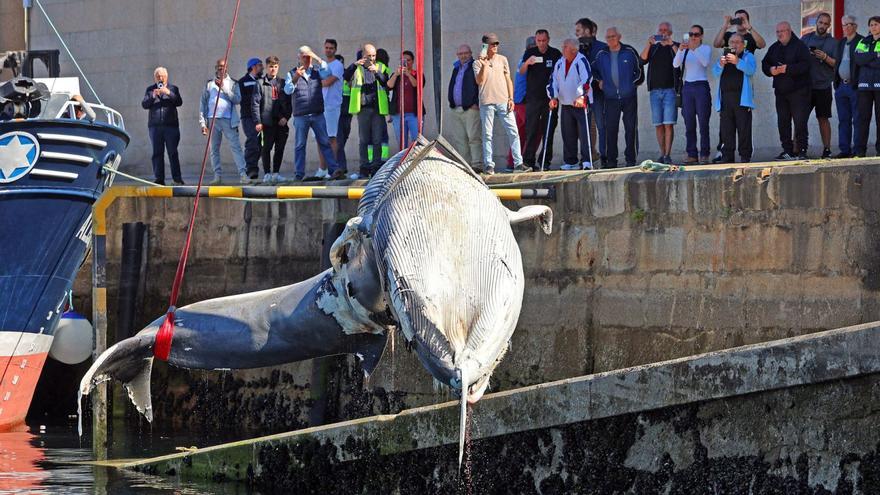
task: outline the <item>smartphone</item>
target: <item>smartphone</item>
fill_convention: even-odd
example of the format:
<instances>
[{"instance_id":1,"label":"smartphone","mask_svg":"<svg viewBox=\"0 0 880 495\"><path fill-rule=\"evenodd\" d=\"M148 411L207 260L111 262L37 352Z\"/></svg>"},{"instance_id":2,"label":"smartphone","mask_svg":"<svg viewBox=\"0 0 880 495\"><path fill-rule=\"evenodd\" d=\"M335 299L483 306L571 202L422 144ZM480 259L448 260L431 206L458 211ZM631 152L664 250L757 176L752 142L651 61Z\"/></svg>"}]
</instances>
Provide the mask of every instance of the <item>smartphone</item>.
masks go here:
<instances>
[{"instance_id":1,"label":"smartphone","mask_svg":"<svg viewBox=\"0 0 880 495\"><path fill-rule=\"evenodd\" d=\"M683 38L683 43L687 44L688 42L689 44L689 33L684 33Z\"/></svg>"},{"instance_id":2,"label":"smartphone","mask_svg":"<svg viewBox=\"0 0 880 495\"><path fill-rule=\"evenodd\" d=\"M741 25L743 21L743 19L739 17L734 17L730 20L730 24L733 25Z\"/></svg>"},{"instance_id":3,"label":"smartphone","mask_svg":"<svg viewBox=\"0 0 880 495\"><path fill-rule=\"evenodd\" d=\"M819 47L811 46L810 45L809 50L812 52L817 50L818 48Z\"/></svg>"},{"instance_id":4,"label":"smartphone","mask_svg":"<svg viewBox=\"0 0 880 495\"><path fill-rule=\"evenodd\" d=\"M488 45L487 43L483 43L481 47L481 49L480 53L481 57L486 57L488 53Z\"/></svg>"},{"instance_id":5,"label":"smartphone","mask_svg":"<svg viewBox=\"0 0 880 495\"><path fill-rule=\"evenodd\" d=\"M535 62L538 63L542 63L544 62L544 58L541 56L535 56Z\"/></svg>"},{"instance_id":6,"label":"smartphone","mask_svg":"<svg viewBox=\"0 0 880 495\"><path fill-rule=\"evenodd\" d=\"M662 35L657 34L659 35L654 35L654 41L657 42L661 42L666 38L664 37L666 36Z\"/></svg>"}]
</instances>

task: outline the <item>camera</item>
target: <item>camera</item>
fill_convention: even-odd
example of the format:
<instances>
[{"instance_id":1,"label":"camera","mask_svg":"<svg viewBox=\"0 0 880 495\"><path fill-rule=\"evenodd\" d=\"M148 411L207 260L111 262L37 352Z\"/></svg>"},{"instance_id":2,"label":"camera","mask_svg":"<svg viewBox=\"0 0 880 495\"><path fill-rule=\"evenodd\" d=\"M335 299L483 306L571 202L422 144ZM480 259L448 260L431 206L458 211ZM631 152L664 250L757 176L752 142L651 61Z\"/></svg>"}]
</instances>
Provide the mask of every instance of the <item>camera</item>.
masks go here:
<instances>
[{"instance_id":1,"label":"camera","mask_svg":"<svg viewBox=\"0 0 880 495\"><path fill-rule=\"evenodd\" d=\"M728 56L726 55L734 54L734 50L732 48L728 47L724 47L722 51L723 56Z\"/></svg>"},{"instance_id":2,"label":"camera","mask_svg":"<svg viewBox=\"0 0 880 495\"><path fill-rule=\"evenodd\" d=\"M743 19L739 17L733 17L730 21L730 25L741 25L743 21Z\"/></svg>"},{"instance_id":3,"label":"camera","mask_svg":"<svg viewBox=\"0 0 880 495\"><path fill-rule=\"evenodd\" d=\"M583 53L587 53L590 51L592 42L594 37L583 36L578 38L579 46L579 50Z\"/></svg>"},{"instance_id":4,"label":"camera","mask_svg":"<svg viewBox=\"0 0 880 495\"><path fill-rule=\"evenodd\" d=\"M662 42L665 38L665 36L663 35L658 34L653 36L653 38L655 42Z\"/></svg>"},{"instance_id":5,"label":"camera","mask_svg":"<svg viewBox=\"0 0 880 495\"><path fill-rule=\"evenodd\" d=\"M157 85L157 89L161 89L164 88L164 83L160 82L158 82Z\"/></svg>"}]
</instances>

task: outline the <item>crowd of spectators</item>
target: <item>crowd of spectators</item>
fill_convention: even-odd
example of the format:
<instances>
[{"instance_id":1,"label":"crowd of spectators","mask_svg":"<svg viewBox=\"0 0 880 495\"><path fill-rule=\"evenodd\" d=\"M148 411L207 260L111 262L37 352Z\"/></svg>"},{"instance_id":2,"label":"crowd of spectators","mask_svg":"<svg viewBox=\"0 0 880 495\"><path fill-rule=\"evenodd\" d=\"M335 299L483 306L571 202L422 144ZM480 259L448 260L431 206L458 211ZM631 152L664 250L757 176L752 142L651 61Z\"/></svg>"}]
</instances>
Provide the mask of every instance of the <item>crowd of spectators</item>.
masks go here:
<instances>
[{"instance_id":1,"label":"crowd of spectators","mask_svg":"<svg viewBox=\"0 0 880 495\"><path fill-rule=\"evenodd\" d=\"M623 164L635 166L639 153L638 123L639 86L647 82L649 105L659 151L658 163L673 163L674 130L680 109L685 127L686 155L675 163L694 164L744 162L752 160L752 113L755 109L754 80L758 71L772 80L781 153L776 160L808 159L810 113L816 114L824 159L865 156L872 113L880 121L880 15L868 19L869 33L861 36L854 16L842 16L843 37L831 37L832 17L824 12L816 17L815 30L800 39L787 21L776 24L776 41L769 46L752 24L749 13L742 9L725 18L712 43L705 43L703 26L693 25L677 40L671 23L663 21L639 50L624 42L624 33L613 25L604 30L604 43L598 39L599 27L589 17L576 20L575 37L562 40L562 51L551 45L550 31L541 28L525 40L525 50L513 65L499 50L502 42L495 33L484 34L477 55L468 44L458 46L448 85L448 137L476 171L494 175L495 123L501 124L509 151L506 173L550 170L556 162L565 171L619 166L618 136L623 122ZM363 45L347 68L334 39L326 39L323 59L307 46L299 47L297 65L282 75L278 56L249 59L246 73L236 81L227 74L227 60L217 60L214 76L204 84L199 107L199 121L203 135L211 134L211 159L215 185L222 182L220 147L226 141L242 183L278 183L286 180L280 173L291 120L294 128L294 180L305 180L306 144L310 130L317 141L320 164L314 179L368 178L388 159L388 122L401 149L418 136L425 108L418 109L418 73L412 52L402 51L400 63L392 69L388 52L369 43ZM169 83L168 71L160 66L154 73L155 83L147 88L142 105L148 111L155 182L164 184L166 150L174 184L183 184L177 151L180 135L177 108L183 104L179 88ZM353 119L358 122L359 166L351 176L345 151ZM713 110L718 114L720 126L715 158L711 158L709 124ZM836 102L838 117L838 154L832 155L832 104ZM559 124L563 143L562 163L554 161L554 134ZM710 72L716 82L714 92L710 84ZM242 148L238 128L245 137ZM712 48L722 49L714 58ZM880 139L874 143L880 155Z\"/></svg>"}]
</instances>

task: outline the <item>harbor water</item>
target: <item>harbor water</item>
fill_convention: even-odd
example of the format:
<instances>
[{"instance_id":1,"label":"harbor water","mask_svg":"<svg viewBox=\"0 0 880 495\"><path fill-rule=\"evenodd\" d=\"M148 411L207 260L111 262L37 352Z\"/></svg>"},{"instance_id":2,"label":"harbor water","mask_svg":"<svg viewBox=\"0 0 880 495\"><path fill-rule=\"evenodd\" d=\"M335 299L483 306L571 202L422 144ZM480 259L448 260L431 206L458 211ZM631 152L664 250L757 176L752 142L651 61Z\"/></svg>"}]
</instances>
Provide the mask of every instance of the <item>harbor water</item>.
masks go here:
<instances>
[{"instance_id":1,"label":"harbor water","mask_svg":"<svg viewBox=\"0 0 880 495\"><path fill-rule=\"evenodd\" d=\"M94 458L91 450L90 432L86 431L81 441L77 434L75 419L68 424L43 426L38 424L28 424L28 431L0 433L0 494L178 494L195 495L210 494L239 495L259 493L240 484L228 483L219 484L208 482L201 483L181 482L108 467L96 466L90 463ZM180 435L166 436L149 431L118 432L114 439L112 458L138 458L171 453L178 447L203 447L222 440L222 438L193 438Z\"/></svg>"}]
</instances>

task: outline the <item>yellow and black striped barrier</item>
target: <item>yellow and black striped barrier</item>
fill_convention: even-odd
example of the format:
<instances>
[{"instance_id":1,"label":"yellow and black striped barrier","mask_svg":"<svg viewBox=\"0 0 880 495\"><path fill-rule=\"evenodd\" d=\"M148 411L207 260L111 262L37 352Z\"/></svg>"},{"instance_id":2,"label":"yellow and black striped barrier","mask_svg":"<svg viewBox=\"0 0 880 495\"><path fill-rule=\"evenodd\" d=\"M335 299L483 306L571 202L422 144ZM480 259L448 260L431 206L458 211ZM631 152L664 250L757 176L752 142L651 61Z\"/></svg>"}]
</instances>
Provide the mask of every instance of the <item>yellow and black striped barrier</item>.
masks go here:
<instances>
[{"instance_id":1,"label":"yellow and black striped barrier","mask_svg":"<svg viewBox=\"0 0 880 495\"><path fill-rule=\"evenodd\" d=\"M270 200L313 199L343 199L358 200L363 196L364 187L326 186L203 186L199 193L199 197ZM126 197L189 198L196 197L197 186L162 187L158 186L114 186L107 189L93 206L94 233L98 235L106 235L106 211L117 198ZM555 199L555 188L499 188L491 190L502 200L509 201L532 199Z\"/></svg>"},{"instance_id":2,"label":"yellow and black striped barrier","mask_svg":"<svg viewBox=\"0 0 880 495\"><path fill-rule=\"evenodd\" d=\"M279 186L275 187L255 186L203 186L199 194L202 197L220 198L285 199L349 199L356 200L362 198L364 187L324 186ZM492 190L501 200L546 199L551 199L553 195L553 188L505 188ZM150 197L195 197L197 186L177 186L175 187L138 187L139 191L133 196Z\"/></svg>"}]
</instances>

